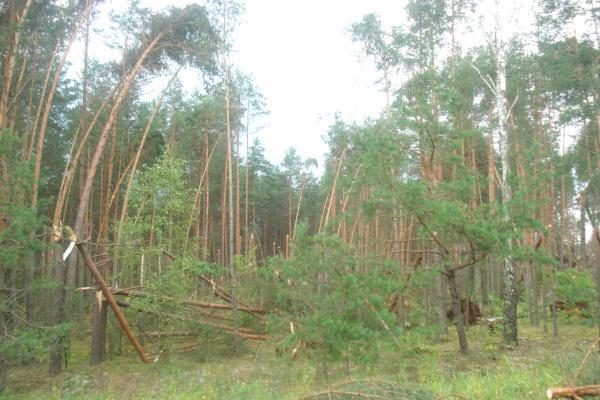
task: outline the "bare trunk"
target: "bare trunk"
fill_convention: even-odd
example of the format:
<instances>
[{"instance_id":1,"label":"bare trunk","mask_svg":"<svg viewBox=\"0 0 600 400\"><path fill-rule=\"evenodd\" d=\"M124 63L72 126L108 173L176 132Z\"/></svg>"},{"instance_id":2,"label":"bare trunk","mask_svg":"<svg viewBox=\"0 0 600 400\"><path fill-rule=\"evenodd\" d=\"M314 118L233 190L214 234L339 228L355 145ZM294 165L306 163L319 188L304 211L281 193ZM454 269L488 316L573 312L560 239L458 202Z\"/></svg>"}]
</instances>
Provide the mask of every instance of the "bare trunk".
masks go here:
<instances>
[{"instance_id":1,"label":"bare trunk","mask_svg":"<svg viewBox=\"0 0 600 400\"><path fill-rule=\"evenodd\" d=\"M454 315L454 323L456 327L459 343L461 353L465 354L468 353L468 343L465 330L464 321L465 319L462 312L461 305L461 300L458 291L457 283L456 282L455 271L449 270L447 268L446 274L447 278L452 301L452 307Z\"/></svg>"},{"instance_id":2,"label":"bare trunk","mask_svg":"<svg viewBox=\"0 0 600 400\"><path fill-rule=\"evenodd\" d=\"M105 358L106 340L107 314L107 307L103 299L102 291L98 290L95 294L91 312L92 314L92 331L91 344L90 365L97 365L103 362Z\"/></svg>"},{"instance_id":3,"label":"bare trunk","mask_svg":"<svg viewBox=\"0 0 600 400\"><path fill-rule=\"evenodd\" d=\"M0 348L0 396L2 395L4 390L6 386L7 368L5 357L3 352ZM7 332L6 323L6 315L4 311L0 309L0 343L3 343L4 338ZM0 288L5 288L5 270L1 264L0 266Z\"/></svg>"},{"instance_id":4,"label":"bare trunk","mask_svg":"<svg viewBox=\"0 0 600 400\"><path fill-rule=\"evenodd\" d=\"M205 159L206 167L205 165L206 175L205 191L204 208L203 235L202 242L203 259L206 260L208 259L209 251L208 245L209 225L209 221L210 213L209 215L210 199L210 181L208 147L209 142L208 137L208 131L206 130L204 135Z\"/></svg>"},{"instance_id":5,"label":"bare trunk","mask_svg":"<svg viewBox=\"0 0 600 400\"><path fill-rule=\"evenodd\" d=\"M225 106L227 145L227 162L228 166L227 177L228 186L229 240L228 252L229 256L228 264L231 282L232 310L234 322L235 344L235 352L239 351L240 342L239 339L239 320L237 306L237 288L234 253L234 219L233 196L233 167L232 163L233 159L232 150L232 135L230 115L230 76L229 78L230 71L227 50L223 49L223 69L225 84ZM225 0L223 4L223 30L224 34L223 41L227 43L228 15L228 1Z\"/></svg>"},{"instance_id":6,"label":"bare trunk","mask_svg":"<svg viewBox=\"0 0 600 400\"><path fill-rule=\"evenodd\" d=\"M26 19L29 12L32 0L27 0L20 13L16 10L16 4L12 4L11 7L15 7L11 11L11 17L16 23L14 30L9 37L9 44L3 60L3 78L2 91L0 97L0 137L2 134L1 129L8 127L8 112L10 101L10 95L12 90L14 73L15 73L17 54L19 48L21 35L21 25Z\"/></svg>"},{"instance_id":7,"label":"bare trunk","mask_svg":"<svg viewBox=\"0 0 600 400\"><path fill-rule=\"evenodd\" d=\"M248 101L247 112L246 137L246 161L245 176L244 178L245 182L244 189L245 187L244 197L245 195L244 206L244 226L245 250L247 254L249 250L250 239L249 226L249 203L248 205L249 197L249 162L248 158L249 150L248 152L249 142L249 129L250 121L249 117L250 113L250 101Z\"/></svg>"},{"instance_id":8,"label":"bare trunk","mask_svg":"<svg viewBox=\"0 0 600 400\"><path fill-rule=\"evenodd\" d=\"M242 255L241 243L240 208L240 169L239 171L240 163L240 133L238 132L236 139L235 166L236 171L235 184L235 250L235 255Z\"/></svg>"},{"instance_id":9,"label":"bare trunk","mask_svg":"<svg viewBox=\"0 0 600 400\"><path fill-rule=\"evenodd\" d=\"M56 287L51 292L51 297L49 300L51 303L50 323L56 327L64 322L64 305L65 271L65 265L61 258L62 248L58 243L54 243L49 253L49 262L54 272L53 276ZM49 361L49 372L50 376L56 376L62 372L63 362L66 350L66 339L63 335L57 334L52 342Z\"/></svg>"},{"instance_id":10,"label":"bare trunk","mask_svg":"<svg viewBox=\"0 0 600 400\"><path fill-rule=\"evenodd\" d=\"M496 67L497 77L495 88L496 104L496 127L499 144L502 168L501 184L502 200L502 217L505 224L510 226L512 218L509 204L512 200L512 190L509 180L510 172L509 145L507 121L509 111L506 99L506 56L503 42L496 45L497 63ZM516 270L512 255L513 237L507 236L505 243L504 270L504 295L503 342L510 347L518 345L517 314L518 294L516 280Z\"/></svg>"}]
</instances>

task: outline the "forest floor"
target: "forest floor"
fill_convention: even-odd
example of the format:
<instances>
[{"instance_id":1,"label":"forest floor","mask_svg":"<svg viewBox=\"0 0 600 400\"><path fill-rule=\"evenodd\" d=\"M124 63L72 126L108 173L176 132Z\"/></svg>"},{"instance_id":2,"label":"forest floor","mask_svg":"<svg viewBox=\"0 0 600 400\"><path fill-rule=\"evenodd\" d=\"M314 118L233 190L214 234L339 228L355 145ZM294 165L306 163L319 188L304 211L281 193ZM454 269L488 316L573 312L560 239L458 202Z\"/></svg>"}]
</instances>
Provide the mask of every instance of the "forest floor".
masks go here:
<instances>
[{"instance_id":1,"label":"forest floor","mask_svg":"<svg viewBox=\"0 0 600 400\"><path fill-rule=\"evenodd\" d=\"M597 328L582 324L560 324L558 339L538 328L532 328L522 321L520 329L520 345L514 350L500 349L501 332L490 333L484 325L469 328L470 351L468 355L459 354L453 327L444 342L436 343L417 329L409 331L396 342L380 342L379 360L369 360L357 365L340 361L328 364L326 377L321 367L317 375L314 361L302 352L293 362L288 355L277 356L272 344L247 347L241 355L222 356L223 348L211 342L195 350L177 354L163 354L157 363L143 365L132 352L124 351L125 355L113 357L99 366L88 366L86 341L74 343L70 365L60 377L48 378L46 363L10 368L8 381L9 391L0 398L19 399L291 399L393 398L398 399L543 399L548 387L568 385L600 384L600 352L594 350L574 383L574 375L598 334ZM336 392L350 392L350 397L336 396Z\"/></svg>"}]
</instances>

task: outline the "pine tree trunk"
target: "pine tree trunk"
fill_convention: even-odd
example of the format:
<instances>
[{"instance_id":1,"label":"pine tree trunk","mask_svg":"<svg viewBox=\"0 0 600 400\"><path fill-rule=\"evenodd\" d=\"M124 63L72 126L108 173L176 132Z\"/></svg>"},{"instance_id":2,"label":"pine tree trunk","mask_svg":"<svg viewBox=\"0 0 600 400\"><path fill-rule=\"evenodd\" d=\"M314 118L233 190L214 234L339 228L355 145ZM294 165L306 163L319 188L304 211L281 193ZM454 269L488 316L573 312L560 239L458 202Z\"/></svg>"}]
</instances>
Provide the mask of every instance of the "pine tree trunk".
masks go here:
<instances>
[{"instance_id":1,"label":"pine tree trunk","mask_svg":"<svg viewBox=\"0 0 600 400\"><path fill-rule=\"evenodd\" d=\"M229 226L228 230L229 236L228 256L229 255L228 265L231 283L231 295L232 315L234 322L234 331L235 335L234 342L234 350L237 354L240 346L239 327L240 322L238 317L237 300L237 286L235 265L234 252L234 233L233 182L233 172L232 135L230 110L231 106L230 95L230 71L227 51L223 49L223 66L225 89L225 106L227 145L227 162L228 166L227 173L228 201ZM223 5L223 30L224 34L223 41L227 44L228 14L228 1L224 0Z\"/></svg>"},{"instance_id":2,"label":"pine tree trunk","mask_svg":"<svg viewBox=\"0 0 600 400\"><path fill-rule=\"evenodd\" d=\"M445 285L444 284L444 279L440 273L436 278L436 301L438 318L439 330L440 337L438 339L440 342L443 337L448 335L448 322L446 304L445 299L447 298Z\"/></svg>"},{"instance_id":3,"label":"pine tree trunk","mask_svg":"<svg viewBox=\"0 0 600 400\"><path fill-rule=\"evenodd\" d=\"M95 294L91 312L92 316L92 329L91 344L90 365L97 365L103 362L105 358L106 341L107 313L108 308L103 299L102 291L97 291Z\"/></svg>"},{"instance_id":4,"label":"pine tree trunk","mask_svg":"<svg viewBox=\"0 0 600 400\"><path fill-rule=\"evenodd\" d=\"M459 343L461 353L465 354L468 353L468 344L464 322L465 319L461 309L461 301L456 280L455 271L446 269L446 274L447 278L452 301L452 307L454 315L454 323L456 327Z\"/></svg>"},{"instance_id":5,"label":"pine tree trunk","mask_svg":"<svg viewBox=\"0 0 600 400\"><path fill-rule=\"evenodd\" d=\"M241 223L240 212L240 147L240 136L239 131L236 137L235 166L236 170L235 183L235 246L235 255L242 255L241 240L241 228L240 221Z\"/></svg>"},{"instance_id":6,"label":"pine tree trunk","mask_svg":"<svg viewBox=\"0 0 600 400\"><path fill-rule=\"evenodd\" d=\"M249 197L249 162L248 158L249 152L249 144L250 106L250 101L248 101L247 109L246 138L246 149L245 153L246 155L245 159L246 165L245 164L244 189L244 247L246 254L249 250L250 239L249 224L249 203L248 205Z\"/></svg>"},{"instance_id":7,"label":"pine tree trunk","mask_svg":"<svg viewBox=\"0 0 600 400\"><path fill-rule=\"evenodd\" d=\"M0 396L1 396L6 386L7 368L5 357L3 352L0 347ZM6 335L7 330L6 327L6 321L5 312L0 309L0 343L4 343L4 338ZM0 288L5 288L5 271L2 265L0 265Z\"/></svg>"},{"instance_id":8,"label":"pine tree trunk","mask_svg":"<svg viewBox=\"0 0 600 400\"><path fill-rule=\"evenodd\" d=\"M204 215L202 241L203 260L209 260L209 241L210 203L210 184L209 157L208 146L209 142L208 137L208 130L205 130L204 139L204 145L205 149L204 153L206 166L206 179L204 188L205 192L204 207Z\"/></svg>"},{"instance_id":9,"label":"pine tree trunk","mask_svg":"<svg viewBox=\"0 0 600 400\"><path fill-rule=\"evenodd\" d=\"M55 242L49 252L49 262L54 272L54 282L56 286L51 292L51 297L49 300L51 304L50 324L56 327L61 324L64 320L63 312L64 308L65 274L65 266L61 256L62 252L61 246ZM66 338L61 334L57 334L52 342L49 360L49 372L50 376L55 376L60 374L62 370L66 346Z\"/></svg>"}]
</instances>

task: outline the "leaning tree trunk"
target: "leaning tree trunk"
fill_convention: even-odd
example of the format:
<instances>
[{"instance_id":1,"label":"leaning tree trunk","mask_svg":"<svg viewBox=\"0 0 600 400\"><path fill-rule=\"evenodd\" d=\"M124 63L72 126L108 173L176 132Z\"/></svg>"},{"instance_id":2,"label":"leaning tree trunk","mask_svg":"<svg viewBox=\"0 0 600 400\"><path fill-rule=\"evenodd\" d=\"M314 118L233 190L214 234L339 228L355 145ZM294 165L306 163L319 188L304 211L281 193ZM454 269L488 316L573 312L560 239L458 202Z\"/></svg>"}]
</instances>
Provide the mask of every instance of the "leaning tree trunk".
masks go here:
<instances>
[{"instance_id":1,"label":"leaning tree trunk","mask_svg":"<svg viewBox=\"0 0 600 400\"><path fill-rule=\"evenodd\" d=\"M135 77L142 67L143 63L154 48L158 44L164 33L159 33L146 47L135 64L129 72L120 89L101 133L91 160L86 172L77 209L74 230L78 240L84 239L84 224L88 205L96 172L105 148L110 131L116 119L121 104L125 98ZM61 287L53 300L53 323L57 325L63 322L68 316L64 314L69 311L76 274L76 264L68 261L68 267L65 274L63 260L57 260L58 265L56 269L57 273L56 279ZM63 348L64 344L55 346L50 356L50 375L58 375L62 370ZM64 283L66 290L62 291ZM72 256L69 260L76 258Z\"/></svg>"}]
</instances>

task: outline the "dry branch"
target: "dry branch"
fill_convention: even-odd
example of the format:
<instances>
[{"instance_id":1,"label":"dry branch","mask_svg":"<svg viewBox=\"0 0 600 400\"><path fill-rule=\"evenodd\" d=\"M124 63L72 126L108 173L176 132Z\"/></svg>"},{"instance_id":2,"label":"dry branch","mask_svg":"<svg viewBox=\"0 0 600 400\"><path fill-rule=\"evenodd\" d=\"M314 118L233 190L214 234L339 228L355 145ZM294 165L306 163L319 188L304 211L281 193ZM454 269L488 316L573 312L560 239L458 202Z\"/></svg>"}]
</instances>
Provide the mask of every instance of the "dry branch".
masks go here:
<instances>
[{"instance_id":1,"label":"dry branch","mask_svg":"<svg viewBox=\"0 0 600 400\"><path fill-rule=\"evenodd\" d=\"M214 295L229 303L233 303L233 297L228 292L216 285L215 281L203 275L199 275L200 279L212 288ZM248 304L236 299L236 309L242 310L251 314L258 318L263 318L258 314L262 313L266 313L267 312L256 311ZM164 249L161 252L173 261L177 258ZM242 308L239 307L242 306Z\"/></svg>"},{"instance_id":2,"label":"dry branch","mask_svg":"<svg viewBox=\"0 0 600 400\"><path fill-rule=\"evenodd\" d=\"M169 318L176 320L191 322L221 330L228 334L233 335L250 340L263 341L268 339L268 336L257 332L247 328L238 328L237 333L234 327L189 317L182 316L170 313L153 311L142 309L137 306L136 310L150 315L154 315Z\"/></svg>"},{"instance_id":3,"label":"dry branch","mask_svg":"<svg viewBox=\"0 0 600 400\"><path fill-rule=\"evenodd\" d=\"M331 385L327 389L308 395L302 396L296 400L343 399L395 399L404 400L418 398L419 391L399 384L378 379L368 379L351 379L335 383Z\"/></svg>"},{"instance_id":4,"label":"dry branch","mask_svg":"<svg viewBox=\"0 0 600 400\"><path fill-rule=\"evenodd\" d=\"M157 332L148 332L143 335L148 338L159 337L178 337L191 336L196 335L196 333L191 331L181 331L165 332L161 332L155 331Z\"/></svg>"},{"instance_id":5,"label":"dry branch","mask_svg":"<svg viewBox=\"0 0 600 400\"><path fill-rule=\"evenodd\" d=\"M549 399L558 398L565 398L578 399L584 397L590 396L591 397L600 396L600 385L590 385L592 386L574 387L569 387L551 388L547 390L547 396Z\"/></svg>"},{"instance_id":6,"label":"dry branch","mask_svg":"<svg viewBox=\"0 0 600 400\"><path fill-rule=\"evenodd\" d=\"M169 302L179 302L183 304L203 308L222 310L231 310L233 306L226 304L221 304L190 300L181 300L181 301L169 296L161 296L156 298L157 300ZM117 295L129 296L133 297L148 298L152 296L144 292L121 289L111 289L112 294ZM259 316L256 314L264 314L268 312L263 309L243 306L236 308L240 311L244 311L252 315Z\"/></svg>"}]
</instances>

